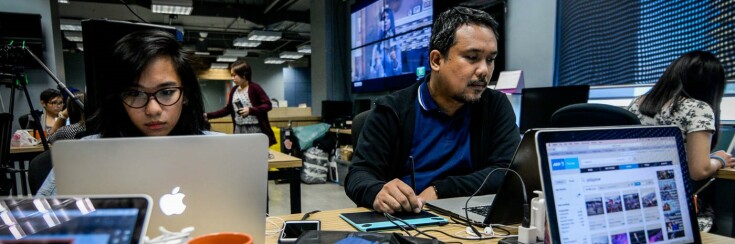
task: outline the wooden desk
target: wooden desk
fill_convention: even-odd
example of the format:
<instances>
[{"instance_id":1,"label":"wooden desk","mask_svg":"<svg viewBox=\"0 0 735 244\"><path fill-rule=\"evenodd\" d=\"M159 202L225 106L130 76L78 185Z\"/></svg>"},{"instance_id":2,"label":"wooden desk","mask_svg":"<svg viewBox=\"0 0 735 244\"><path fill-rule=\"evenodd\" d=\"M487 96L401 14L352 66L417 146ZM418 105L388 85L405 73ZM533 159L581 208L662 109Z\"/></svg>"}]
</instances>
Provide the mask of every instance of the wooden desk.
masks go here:
<instances>
[{"instance_id":1,"label":"wooden desk","mask_svg":"<svg viewBox=\"0 0 735 244\"><path fill-rule=\"evenodd\" d=\"M309 220L321 220L321 230L348 231L358 231L339 217L338 214L343 213L369 211L367 208L349 208L347 209L342 209L325 211L312 214ZM502 238L497 238L489 240L477 241L459 240L434 232L427 233L436 237L440 240L445 242L478 243L496 243ZM718 235L707 233L701 233L703 243L723 243L734 243L735 239ZM424 230L437 229L452 234L465 230L465 226L453 224L442 226L426 226L419 229ZM286 220L300 220L303 214L290 214L292 215L276 216ZM265 243L278 243L278 236L274 235L266 236ZM266 230L271 230L275 228L273 225L267 225ZM413 234L417 233L414 231L409 231ZM400 230L396 230L395 232L400 232Z\"/></svg>"},{"instance_id":2,"label":"wooden desk","mask_svg":"<svg viewBox=\"0 0 735 244\"><path fill-rule=\"evenodd\" d=\"M725 169L721 169L716 172L715 177L716 178L720 179L735 180L735 168L723 168Z\"/></svg>"},{"instance_id":3,"label":"wooden desk","mask_svg":"<svg viewBox=\"0 0 735 244\"><path fill-rule=\"evenodd\" d=\"M299 158L284 154L280 152L269 150L273 157L268 159L268 164L269 168L275 168L279 170L275 171L268 171L268 180L278 180L282 179L288 181L290 185L290 197L291 213L301 213L301 188L300 173L303 165L301 159Z\"/></svg>"},{"instance_id":4,"label":"wooden desk","mask_svg":"<svg viewBox=\"0 0 735 244\"><path fill-rule=\"evenodd\" d=\"M351 129L343 129L331 128L330 127L329 132L340 134L342 134L351 135L352 133Z\"/></svg>"}]
</instances>

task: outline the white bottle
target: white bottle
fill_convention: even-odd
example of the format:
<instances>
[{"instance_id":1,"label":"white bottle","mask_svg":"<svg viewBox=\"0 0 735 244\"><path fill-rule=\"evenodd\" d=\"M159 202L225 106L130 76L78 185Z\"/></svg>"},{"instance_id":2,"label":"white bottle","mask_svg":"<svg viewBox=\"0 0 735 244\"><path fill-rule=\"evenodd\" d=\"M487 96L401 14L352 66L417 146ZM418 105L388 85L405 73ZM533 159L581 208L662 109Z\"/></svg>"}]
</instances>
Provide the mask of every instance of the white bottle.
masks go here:
<instances>
[{"instance_id":1,"label":"white bottle","mask_svg":"<svg viewBox=\"0 0 735 244\"><path fill-rule=\"evenodd\" d=\"M531 202L531 225L536 226L536 234L537 240L544 240L545 224L546 219L545 210L546 209L544 195L542 191L536 190L533 192L539 196L533 198Z\"/></svg>"}]
</instances>

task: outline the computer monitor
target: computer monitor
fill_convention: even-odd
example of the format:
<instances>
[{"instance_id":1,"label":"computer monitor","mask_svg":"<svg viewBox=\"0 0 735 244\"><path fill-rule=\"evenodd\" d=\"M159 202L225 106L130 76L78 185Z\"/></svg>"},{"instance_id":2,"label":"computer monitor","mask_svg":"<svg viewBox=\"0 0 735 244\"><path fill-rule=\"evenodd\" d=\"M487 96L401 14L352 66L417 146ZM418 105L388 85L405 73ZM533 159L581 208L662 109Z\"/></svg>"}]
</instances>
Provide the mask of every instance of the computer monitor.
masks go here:
<instances>
[{"instance_id":1,"label":"computer monitor","mask_svg":"<svg viewBox=\"0 0 735 244\"><path fill-rule=\"evenodd\" d=\"M551 126L551 117L554 112L563 107L568 105L588 102L590 85L581 85L579 86L566 86L554 87L532 88L524 88L522 91L519 129L521 134L527 130L533 128L545 128Z\"/></svg>"},{"instance_id":2,"label":"computer monitor","mask_svg":"<svg viewBox=\"0 0 735 244\"><path fill-rule=\"evenodd\" d=\"M353 110L352 109L352 101L337 101L323 100L322 103L322 111L321 115L323 123L334 124L335 120L339 118L351 118Z\"/></svg>"},{"instance_id":3,"label":"computer monitor","mask_svg":"<svg viewBox=\"0 0 735 244\"><path fill-rule=\"evenodd\" d=\"M727 151L731 150L730 146L733 141L735 137L735 124L731 123L725 123L723 122L720 126L719 134L717 142L715 147L713 151L717 151L722 150Z\"/></svg>"}]
</instances>

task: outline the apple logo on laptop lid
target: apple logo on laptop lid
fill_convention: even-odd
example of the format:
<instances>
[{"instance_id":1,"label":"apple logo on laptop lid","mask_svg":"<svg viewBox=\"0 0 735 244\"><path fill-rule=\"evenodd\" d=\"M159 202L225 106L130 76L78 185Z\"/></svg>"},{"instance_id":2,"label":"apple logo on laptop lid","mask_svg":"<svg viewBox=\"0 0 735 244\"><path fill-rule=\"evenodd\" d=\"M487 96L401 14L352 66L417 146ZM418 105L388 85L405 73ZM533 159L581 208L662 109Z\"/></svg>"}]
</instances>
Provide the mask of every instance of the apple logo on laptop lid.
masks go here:
<instances>
[{"instance_id":1,"label":"apple logo on laptop lid","mask_svg":"<svg viewBox=\"0 0 735 244\"><path fill-rule=\"evenodd\" d=\"M179 192L180 187L176 186L171 192L171 194L166 194L162 196L159 201L159 206L162 212L166 215L178 215L182 214L185 210L186 206L183 201L185 194Z\"/></svg>"}]
</instances>

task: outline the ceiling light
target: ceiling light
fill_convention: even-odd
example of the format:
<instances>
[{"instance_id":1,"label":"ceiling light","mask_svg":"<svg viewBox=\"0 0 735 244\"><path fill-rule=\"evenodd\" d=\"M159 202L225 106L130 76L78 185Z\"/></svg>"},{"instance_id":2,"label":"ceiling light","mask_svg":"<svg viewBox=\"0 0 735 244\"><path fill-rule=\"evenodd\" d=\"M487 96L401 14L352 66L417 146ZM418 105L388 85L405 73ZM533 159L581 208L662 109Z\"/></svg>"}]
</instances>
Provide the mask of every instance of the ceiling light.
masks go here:
<instances>
[{"instance_id":1,"label":"ceiling light","mask_svg":"<svg viewBox=\"0 0 735 244\"><path fill-rule=\"evenodd\" d=\"M259 41L250 41L246 38L244 37L240 37L242 38L237 38L233 40L233 45L237 47L256 47L260 45L262 43Z\"/></svg>"},{"instance_id":2,"label":"ceiling light","mask_svg":"<svg viewBox=\"0 0 735 244\"><path fill-rule=\"evenodd\" d=\"M285 59L298 59L303 57L304 55L303 53L295 52L281 52L279 56L280 58Z\"/></svg>"},{"instance_id":3,"label":"ceiling light","mask_svg":"<svg viewBox=\"0 0 735 244\"><path fill-rule=\"evenodd\" d=\"M243 57L247 56L247 51L243 49L228 49L224 50L223 56L239 57Z\"/></svg>"},{"instance_id":4,"label":"ceiling light","mask_svg":"<svg viewBox=\"0 0 735 244\"><path fill-rule=\"evenodd\" d=\"M208 33L206 32L199 32L199 36L202 38L206 38L208 35Z\"/></svg>"},{"instance_id":5,"label":"ceiling light","mask_svg":"<svg viewBox=\"0 0 735 244\"><path fill-rule=\"evenodd\" d=\"M298 46L297 48L297 52L299 53L310 54L311 52L311 46L309 45L301 45L303 46Z\"/></svg>"},{"instance_id":6,"label":"ceiling light","mask_svg":"<svg viewBox=\"0 0 735 244\"><path fill-rule=\"evenodd\" d=\"M210 69L228 69L229 67L229 65L225 63L211 63Z\"/></svg>"},{"instance_id":7,"label":"ceiling light","mask_svg":"<svg viewBox=\"0 0 735 244\"><path fill-rule=\"evenodd\" d=\"M67 4L70 2L67 0L58 0L58 3L62 3Z\"/></svg>"},{"instance_id":8,"label":"ceiling light","mask_svg":"<svg viewBox=\"0 0 735 244\"><path fill-rule=\"evenodd\" d=\"M207 51L215 52L220 51L224 51L224 48L218 47L207 47Z\"/></svg>"},{"instance_id":9,"label":"ceiling light","mask_svg":"<svg viewBox=\"0 0 735 244\"><path fill-rule=\"evenodd\" d=\"M190 15L193 9L193 0L151 0L151 9L153 13L175 14L180 15Z\"/></svg>"},{"instance_id":10,"label":"ceiling light","mask_svg":"<svg viewBox=\"0 0 735 244\"><path fill-rule=\"evenodd\" d=\"M285 62L286 60L278 58L266 58L265 60L265 64L281 64Z\"/></svg>"},{"instance_id":11,"label":"ceiling light","mask_svg":"<svg viewBox=\"0 0 735 244\"><path fill-rule=\"evenodd\" d=\"M82 32L72 31L64 31L63 33L65 38L70 41L75 42L83 42Z\"/></svg>"},{"instance_id":12,"label":"ceiling light","mask_svg":"<svg viewBox=\"0 0 735 244\"><path fill-rule=\"evenodd\" d=\"M282 35L282 33L280 32L266 31L253 30L255 31L251 31L248 35L248 40L255 41L275 41L281 39Z\"/></svg>"},{"instance_id":13,"label":"ceiling light","mask_svg":"<svg viewBox=\"0 0 735 244\"><path fill-rule=\"evenodd\" d=\"M193 54L201 56L206 56L210 55L210 52L200 52L198 51Z\"/></svg>"},{"instance_id":14,"label":"ceiling light","mask_svg":"<svg viewBox=\"0 0 735 244\"><path fill-rule=\"evenodd\" d=\"M230 56L226 56L222 55L224 56L218 56L217 60L215 61L220 62L235 62L237 59L237 57Z\"/></svg>"},{"instance_id":15,"label":"ceiling light","mask_svg":"<svg viewBox=\"0 0 735 244\"><path fill-rule=\"evenodd\" d=\"M76 46L79 51L84 51L83 44L84 43L79 42L81 43L76 43Z\"/></svg>"}]
</instances>

